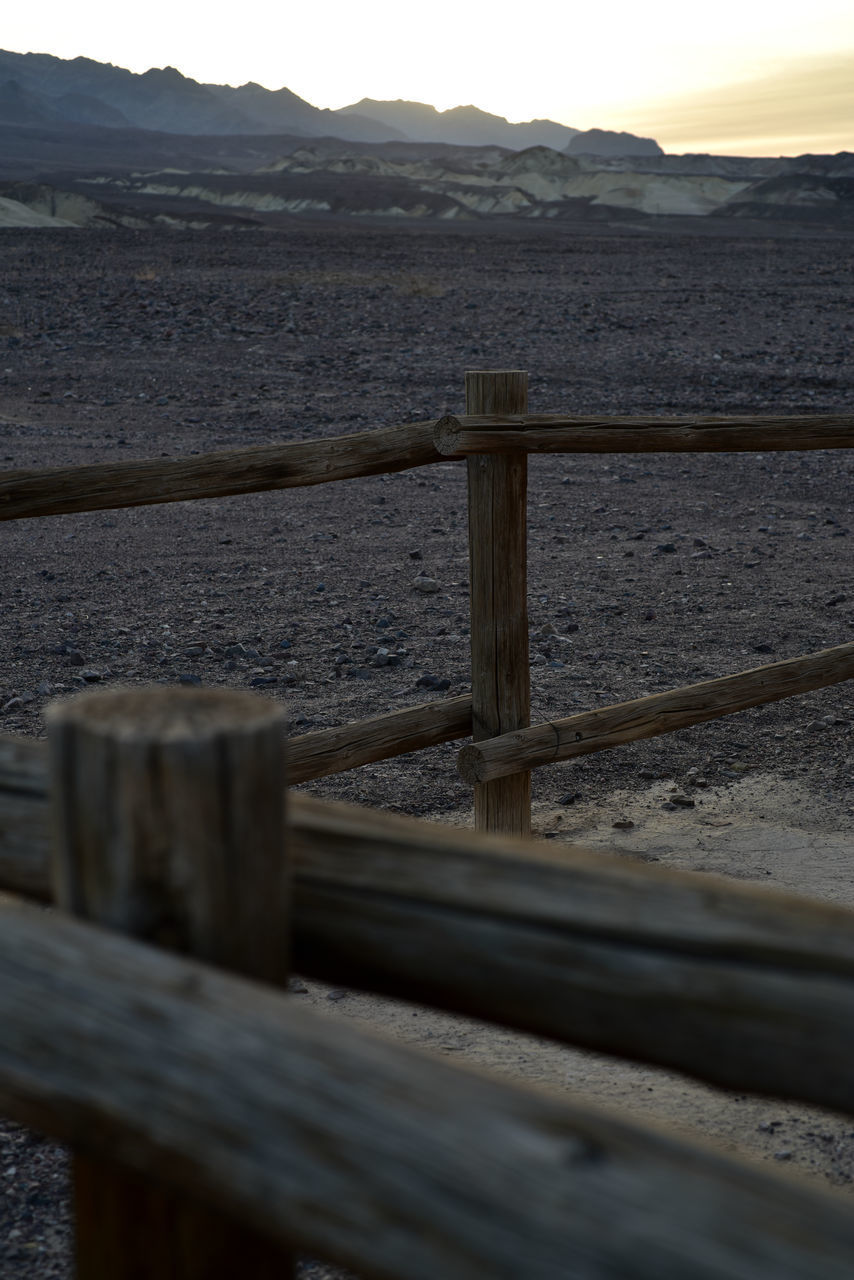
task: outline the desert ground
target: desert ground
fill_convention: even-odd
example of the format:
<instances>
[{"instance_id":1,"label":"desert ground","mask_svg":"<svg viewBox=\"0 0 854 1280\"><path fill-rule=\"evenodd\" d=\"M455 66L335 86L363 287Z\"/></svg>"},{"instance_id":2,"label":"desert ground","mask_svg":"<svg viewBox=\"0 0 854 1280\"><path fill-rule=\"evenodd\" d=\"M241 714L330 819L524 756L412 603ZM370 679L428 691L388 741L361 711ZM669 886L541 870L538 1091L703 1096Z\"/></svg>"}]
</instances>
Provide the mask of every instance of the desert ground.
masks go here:
<instances>
[{"instance_id":1,"label":"desert ground","mask_svg":"<svg viewBox=\"0 0 854 1280\"><path fill-rule=\"evenodd\" d=\"M532 412L671 413L851 412L854 389L854 239L768 229L621 227L611 232L527 224L454 227L294 221L271 233L0 229L0 458L4 469L36 468L327 437L461 411L466 368L528 369ZM285 701L295 734L466 691L469 686L465 466L452 462L409 472L302 490L6 523L0 533L0 733L42 735L44 705L85 685L147 682L234 685ZM842 450L804 454L615 456L531 459L529 486L529 599L534 723L854 640L854 457ZM539 836L577 841L666 865L728 874L854 906L854 688L848 683L534 774L534 823ZM293 995L332 1017L350 1017L454 1060L580 1095L854 1192L854 1121L778 1101L727 1094L668 1073L296 979ZM0 1255L4 1277L71 1276L65 1152L8 1124L0 1126ZM471 823L471 793L455 772L457 743L308 784L313 793L459 825ZM413 582L424 571L440 585L427 596Z\"/></svg>"}]
</instances>

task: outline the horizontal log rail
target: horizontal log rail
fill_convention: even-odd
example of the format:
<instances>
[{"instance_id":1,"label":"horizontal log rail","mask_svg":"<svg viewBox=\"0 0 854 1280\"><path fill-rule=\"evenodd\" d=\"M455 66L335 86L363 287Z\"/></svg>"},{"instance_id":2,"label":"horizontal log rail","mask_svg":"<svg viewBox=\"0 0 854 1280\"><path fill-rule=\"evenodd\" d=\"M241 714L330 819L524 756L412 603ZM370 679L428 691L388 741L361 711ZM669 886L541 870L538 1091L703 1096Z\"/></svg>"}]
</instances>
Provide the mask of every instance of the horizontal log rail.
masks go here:
<instances>
[{"instance_id":1,"label":"horizontal log rail","mask_svg":"<svg viewBox=\"0 0 854 1280\"><path fill-rule=\"evenodd\" d=\"M671 732L753 707L854 678L854 642L804 656L582 713L516 731L463 747L458 756L458 770L467 783L482 782Z\"/></svg>"},{"instance_id":2,"label":"horizontal log rail","mask_svg":"<svg viewBox=\"0 0 854 1280\"><path fill-rule=\"evenodd\" d=\"M416 1000L564 1041L687 1072L712 1084L797 1099L854 1114L854 912L714 877L664 870L570 847L494 838L290 793L290 845L297 864L294 891L294 968L332 983ZM9 737L0 741L0 888L51 901L45 750L43 745ZM16 833L23 818L27 844Z\"/></svg>"},{"instance_id":3,"label":"horizontal log rail","mask_svg":"<svg viewBox=\"0 0 854 1280\"><path fill-rule=\"evenodd\" d=\"M527 415L446 417L436 423L434 438L438 453L449 456L517 450L538 453L738 452L847 448L854 447L854 415L779 416L688 416L678 417L543 415Z\"/></svg>"},{"instance_id":4,"label":"horizontal log rail","mask_svg":"<svg viewBox=\"0 0 854 1280\"><path fill-rule=\"evenodd\" d=\"M0 901L0 1106L4 1112L93 1156L108 1156L174 1190L186 1191L272 1237L372 1276L464 1280L524 1275L530 1280L700 1276L707 1280L847 1280L854 1269L854 1223L847 1198L809 1183L574 1102L460 1068L301 1008L291 997L70 918Z\"/></svg>"},{"instance_id":5,"label":"horizontal log rail","mask_svg":"<svg viewBox=\"0 0 854 1280\"><path fill-rule=\"evenodd\" d=\"M592 417L558 415L470 416L460 415L315 441L229 450L176 459L148 459L80 466L0 472L0 521L262 492L393 472L426 465L470 453L517 451L566 453L752 451L837 448L854 446L854 420L851 416L692 418Z\"/></svg>"},{"instance_id":6,"label":"horizontal log rail","mask_svg":"<svg viewBox=\"0 0 854 1280\"><path fill-rule=\"evenodd\" d=\"M326 482L394 472L447 460L432 444L436 423L431 420L322 440L221 451L175 459L151 459L81 466L0 472L0 521L242 494L320 484Z\"/></svg>"},{"instance_id":7,"label":"horizontal log rail","mask_svg":"<svg viewBox=\"0 0 854 1280\"><path fill-rule=\"evenodd\" d=\"M289 783L296 784L468 736L472 728L472 695L461 696L420 704L376 717L289 738L287 775Z\"/></svg>"}]
</instances>

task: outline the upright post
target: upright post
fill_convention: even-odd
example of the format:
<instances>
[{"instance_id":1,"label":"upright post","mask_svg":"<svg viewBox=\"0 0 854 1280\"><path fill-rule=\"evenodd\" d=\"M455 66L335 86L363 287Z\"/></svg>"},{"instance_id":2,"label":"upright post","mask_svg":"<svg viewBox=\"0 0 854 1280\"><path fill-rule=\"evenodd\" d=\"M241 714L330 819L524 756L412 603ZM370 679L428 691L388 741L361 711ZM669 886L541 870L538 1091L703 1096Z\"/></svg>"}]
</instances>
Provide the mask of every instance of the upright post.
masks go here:
<instances>
[{"instance_id":1,"label":"upright post","mask_svg":"<svg viewBox=\"0 0 854 1280\"><path fill-rule=\"evenodd\" d=\"M473 737L476 742L530 725L530 688L527 603L527 456L519 451L502 454L472 455L468 457L468 487ZM521 772L495 781L474 785L476 829L522 836L530 833L530 772ZM527 373L516 371L467 371L466 376L466 415L516 414L527 412Z\"/></svg>"},{"instance_id":2,"label":"upright post","mask_svg":"<svg viewBox=\"0 0 854 1280\"><path fill-rule=\"evenodd\" d=\"M54 885L58 905L71 913L252 978L280 985L287 981L289 877L284 848L284 716L281 708L247 692L156 688L143 690L94 691L52 708L49 713L51 788L56 823ZM229 1220L222 1212L143 1179L120 1163L81 1154L74 1157L77 1280L230 1280L242 1274L257 1280L284 1280L294 1274L293 1260L277 1243Z\"/></svg>"}]
</instances>

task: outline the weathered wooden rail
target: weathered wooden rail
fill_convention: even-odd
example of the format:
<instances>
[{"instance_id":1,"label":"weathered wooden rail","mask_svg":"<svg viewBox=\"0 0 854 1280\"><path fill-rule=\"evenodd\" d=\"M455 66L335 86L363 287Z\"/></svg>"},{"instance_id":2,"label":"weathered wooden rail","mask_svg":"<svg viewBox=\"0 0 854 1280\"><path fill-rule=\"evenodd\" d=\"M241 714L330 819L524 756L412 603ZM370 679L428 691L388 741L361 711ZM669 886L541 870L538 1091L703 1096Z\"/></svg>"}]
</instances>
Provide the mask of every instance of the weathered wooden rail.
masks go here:
<instances>
[{"instance_id":1,"label":"weathered wooden rail","mask_svg":"<svg viewBox=\"0 0 854 1280\"><path fill-rule=\"evenodd\" d=\"M465 780L473 783L490 781L518 771L569 759L673 731L854 678L854 642L812 654L767 665L722 678L710 680L506 733L461 749L457 767Z\"/></svg>"},{"instance_id":2,"label":"weathered wooden rail","mask_svg":"<svg viewBox=\"0 0 854 1280\"><path fill-rule=\"evenodd\" d=\"M51 712L48 746L8 737L0 742L0 883L58 903L51 913L0 897L0 1105L7 1114L70 1143L75 1151L78 1274L82 1277L283 1277L296 1248L378 1277L466 1280L525 1275L541 1280L695 1280L842 1280L854 1269L854 1223L847 1198L655 1128L450 1065L298 1007L283 993L291 921L297 970L415 997L645 1059L666 1060L720 1083L808 1099L854 1114L854 913L719 880L435 826L291 795L283 809L281 711L250 694L161 688L139 691L90 691ZM27 853L9 839L29 808ZM54 854L46 838L49 794L53 810Z\"/></svg>"},{"instance_id":3,"label":"weathered wooden rail","mask_svg":"<svg viewBox=\"0 0 854 1280\"><path fill-rule=\"evenodd\" d=\"M485 836L294 794L288 797L289 847L294 869L294 964L301 973L340 985L411 998L554 1038L682 1070L714 1084L820 1102L854 1114L854 1081L846 1066L854 1049L854 914L712 877L650 868L571 847ZM0 888L47 903L54 900L50 874L47 759L44 745L12 737L0 739Z\"/></svg>"}]
</instances>

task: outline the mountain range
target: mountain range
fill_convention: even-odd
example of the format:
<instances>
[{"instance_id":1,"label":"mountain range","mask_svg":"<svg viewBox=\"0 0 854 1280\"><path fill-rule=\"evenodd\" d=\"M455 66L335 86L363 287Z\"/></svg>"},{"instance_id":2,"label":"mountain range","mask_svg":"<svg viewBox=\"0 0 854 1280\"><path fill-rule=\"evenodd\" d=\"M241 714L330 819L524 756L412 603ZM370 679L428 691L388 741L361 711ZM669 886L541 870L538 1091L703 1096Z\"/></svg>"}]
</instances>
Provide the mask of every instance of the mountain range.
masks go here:
<instances>
[{"instance_id":1,"label":"mountain range","mask_svg":"<svg viewBox=\"0 0 854 1280\"><path fill-rule=\"evenodd\" d=\"M380 101L367 98L338 110L318 109L286 88L273 91L251 82L238 87L200 83L169 67L140 74L82 57L66 60L45 54L0 51L0 124L49 127L90 126L212 136L282 134L367 142L408 141L477 146L492 145L518 150L542 144L561 151L569 145L614 155L614 138L632 154L655 154L660 150L653 141L596 130L585 132L547 120L514 123L469 104L441 112L426 104L404 101Z\"/></svg>"},{"instance_id":2,"label":"mountain range","mask_svg":"<svg viewBox=\"0 0 854 1280\"><path fill-rule=\"evenodd\" d=\"M0 226L193 227L272 228L298 216L474 221L494 218L553 221L568 228L657 225L662 229L693 229L706 219L719 229L768 222L846 234L854 232L854 155L777 158L664 155L654 140L606 130L579 131L544 119L516 125L471 106L442 111L414 102L365 99L337 111L319 110L284 87L273 92L254 84L233 87L201 84L170 68L138 74L83 58L67 61L47 55L0 52Z\"/></svg>"}]
</instances>

